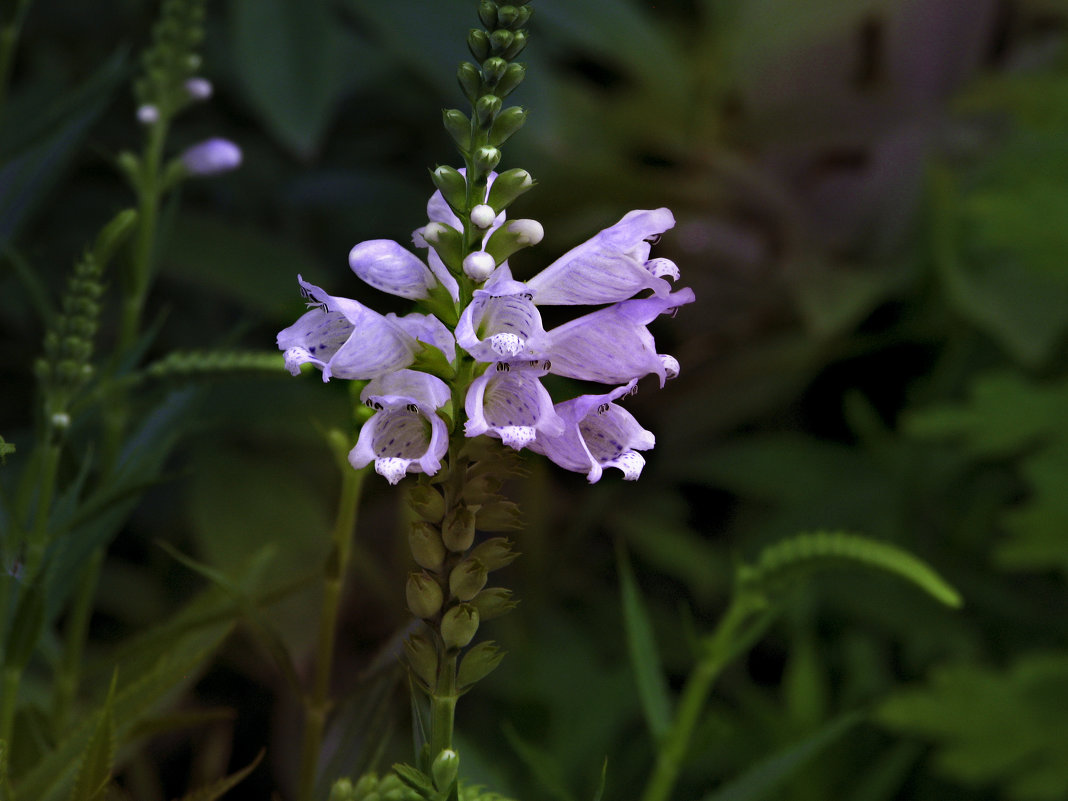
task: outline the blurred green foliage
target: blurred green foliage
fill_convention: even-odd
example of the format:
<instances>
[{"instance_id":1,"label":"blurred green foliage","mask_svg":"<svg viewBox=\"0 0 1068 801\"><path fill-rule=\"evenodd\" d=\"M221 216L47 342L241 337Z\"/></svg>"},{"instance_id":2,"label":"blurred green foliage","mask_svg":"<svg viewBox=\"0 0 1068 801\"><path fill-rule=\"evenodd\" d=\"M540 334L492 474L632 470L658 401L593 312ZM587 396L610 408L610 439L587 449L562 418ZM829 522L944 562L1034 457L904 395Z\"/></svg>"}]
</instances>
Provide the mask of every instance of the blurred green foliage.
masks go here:
<instances>
[{"instance_id":1,"label":"blurred green foliage","mask_svg":"<svg viewBox=\"0 0 1068 801\"><path fill-rule=\"evenodd\" d=\"M920 554L964 593L965 609L957 614L887 577L830 572L791 594L788 610L751 654L725 671L684 763L678 798L1038 801L1065 797L1068 516L1067 351L1068 73L1063 2L914 0L537 0L527 81L518 95L531 117L501 166L528 168L540 184L515 210L544 222L547 240L514 264L522 277L634 207L671 206L680 224L659 244L699 296L660 337L684 371L654 402L639 394L630 406L659 441L639 484L622 486L614 476L593 487L529 458L530 478L510 488L529 519L510 578L524 604L491 631L510 655L458 712L465 775L523 801L592 798L608 758L604 799L629 799L650 770L653 753L625 640L615 548L625 545L667 679L642 693L646 706L669 705L728 599L734 564L801 530L856 530ZM215 375L195 383L176 371L146 378L140 450L112 484L81 488L100 515L66 522L78 546L54 564L52 604L74 590L76 568L96 543L112 540L91 620L80 728L19 784L19 798L58 798L110 708L117 740L160 731L137 751L117 749L119 779L137 801L171 798L249 764L264 746L269 759L226 797L263 798L294 783L300 708L247 611L264 615L301 672L308 668L318 597L310 576L326 557L337 484L320 431L347 424L350 400L341 382ZM426 170L453 158L439 109L459 104L453 73L475 13L467 0L318 1L216 0L209 4L204 70L217 96L174 128L176 147L216 134L240 141L246 161L231 177L182 187L181 205L165 210L147 363L180 349L264 348L303 309L295 274L383 308L383 299L350 277L344 257L355 242L384 236L407 242L431 191ZM25 16L0 133L0 478L6 493L32 442L33 361L71 264L95 231L131 200L111 160L136 139L130 54L146 42L155 3L34 0ZM393 662L404 626L405 550L396 493L378 481L365 497L339 647L327 770L333 777L406 757L409 708ZM232 582L229 594L166 555L160 539ZM59 605L45 611L37 668L58 654ZM43 733L3 755L15 767L37 763L50 739ZM73 481L94 444L74 431L75 454L62 470ZM115 339L117 309L106 306L101 339ZM31 676L26 692L48 698Z\"/></svg>"}]
</instances>

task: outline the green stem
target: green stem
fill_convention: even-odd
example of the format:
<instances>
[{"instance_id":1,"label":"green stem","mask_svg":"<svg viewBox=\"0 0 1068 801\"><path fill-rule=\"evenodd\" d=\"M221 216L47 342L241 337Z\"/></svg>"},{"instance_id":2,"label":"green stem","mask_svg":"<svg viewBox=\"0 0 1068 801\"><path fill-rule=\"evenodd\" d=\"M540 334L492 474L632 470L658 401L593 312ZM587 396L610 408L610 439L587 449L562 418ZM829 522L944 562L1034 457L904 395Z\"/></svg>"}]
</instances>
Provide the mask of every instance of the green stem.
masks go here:
<instances>
[{"instance_id":1,"label":"green stem","mask_svg":"<svg viewBox=\"0 0 1068 801\"><path fill-rule=\"evenodd\" d=\"M0 741L10 744L13 731L18 691L21 680L21 670L16 667L6 667L3 672L2 682L0 682Z\"/></svg>"},{"instance_id":2,"label":"green stem","mask_svg":"<svg viewBox=\"0 0 1068 801\"><path fill-rule=\"evenodd\" d=\"M431 697L431 727L428 758L431 762L442 750L453 748L454 721L458 695L456 685L456 666L457 660L455 656L450 656L443 659L440 664L437 687Z\"/></svg>"},{"instance_id":3,"label":"green stem","mask_svg":"<svg viewBox=\"0 0 1068 801\"><path fill-rule=\"evenodd\" d=\"M68 619L62 660L56 678L53 699L52 728L58 742L68 725L71 711L80 680L80 672L92 606L104 557L104 549L100 548L94 552L84 570L77 587Z\"/></svg>"},{"instance_id":4,"label":"green stem","mask_svg":"<svg viewBox=\"0 0 1068 801\"><path fill-rule=\"evenodd\" d=\"M333 531L332 551L326 565L315 671L311 693L305 702L306 717L302 743L298 797L299 801L312 801L319 753L331 700L329 695L336 638L337 621L351 552L351 541L356 524L358 503L367 469L355 471L346 463L343 468L341 495L336 521Z\"/></svg>"},{"instance_id":5,"label":"green stem","mask_svg":"<svg viewBox=\"0 0 1068 801\"><path fill-rule=\"evenodd\" d=\"M37 501L33 524L27 544L25 575L29 581L35 580L36 574L48 545L48 525L55 488L61 449L61 445L54 439L52 427L48 425L41 446L40 464L37 482Z\"/></svg>"},{"instance_id":6,"label":"green stem","mask_svg":"<svg viewBox=\"0 0 1068 801\"><path fill-rule=\"evenodd\" d=\"M666 801L670 799L693 734L715 680L730 661L741 650L739 646L749 640L748 631L741 631L743 625L749 620L757 599L743 593L735 597L715 631L707 641L700 659L685 683L674 720L670 729L660 745L653 773L646 786L642 801Z\"/></svg>"},{"instance_id":7,"label":"green stem","mask_svg":"<svg viewBox=\"0 0 1068 801\"><path fill-rule=\"evenodd\" d=\"M31 0L20 0L10 20L5 20L3 26L0 30L0 119L3 116L15 53L21 31L22 21L31 4Z\"/></svg>"}]
</instances>

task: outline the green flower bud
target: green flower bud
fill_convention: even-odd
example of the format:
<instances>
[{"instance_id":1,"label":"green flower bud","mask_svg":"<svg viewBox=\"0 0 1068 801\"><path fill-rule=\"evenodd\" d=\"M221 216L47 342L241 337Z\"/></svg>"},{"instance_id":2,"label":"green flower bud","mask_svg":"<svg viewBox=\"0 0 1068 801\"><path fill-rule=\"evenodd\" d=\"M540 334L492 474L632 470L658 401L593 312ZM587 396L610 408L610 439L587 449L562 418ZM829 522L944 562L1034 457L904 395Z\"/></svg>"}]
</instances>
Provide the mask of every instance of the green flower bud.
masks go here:
<instances>
[{"instance_id":1,"label":"green flower bud","mask_svg":"<svg viewBox=\"0 0 1068 801\"><path fill-rule=\"evenodd\" d=\"M491 47L489 37L485 31L474 29L470 29L467 39L467 43L470 51L475 60L480 63L484 61L490 54Z\"/></svg>"},{"instance_id":2,"label":"green flower bud","mask_svg":"<svg viewBox=\"0 0 1068 801\"><path fill-rule=\"evenodd\" d=\"M451 226L437 222L430 222L422 230L423 237L428 244L432 246L449 269L458 274L462 269L462 234Z\"/></svg>"},{"instance_id":3,"label":"green flower bud","mask_svg":"<svg viewBox=\"0 0 1068 801\"><path fill-rule=\"evenodd\" d=\"M480 3L478 11L480 20L485 27L490 30L495 29L498 25L499 12L495 3L488 0L484 0Z\"/></svg>"},{"instance_id":4,"label":"green flower bud","mask_svg":"<svg viewBox=\"0 0 1068 801\"><path fill-rule=\"evenodd\" d=\"M475 559L468 558L461 562L452 569L449 576L449 586L451 594L461 601L468 601L475 597L486 584L488 577L488 571L485 565Z\"/></svg>"},{"instance_id":5,"label":"green flower bud","mask_svg":"<svg viewBox=\"0 0 1068 801\"><path fill-rule=\"evenodd\" d=\"M511 44L502 51L501 55L509 61L513 60L520 54L527 44L527 35L523 30L518 30L513 35Z\"/></svg>"},{"instance_id":6,"label":"green flower bud","mask_svg":"<svg viewBox=\"0 0 1068 801\"><path fill-rule=\"evenodd\" d=\"M483 88L482 76L477 66L468 62L462 62L457 69L457 77L461 88L465 96L471 103L475 102L482 92Z\"/></svg>"},{"instance_id":7,"label":"green flower bud","mask_svg":"<svg viewBox=\"0 0 1068 801\"><path fill-rule=\"evenodd\" d=\"M442 567L446 551L439 531L434 525L423 521L414 521L409 530L409 544L414 560L420 567L433 571L437 571Z\"/></svg>"},{"instance_id":8,"label":"green flower bud","mask_svg":"<svg viewBox=\"0 0 1068 801\"><path fill-rule=\"evenodd\" d=\"M118 213L101 231L95 241L92 252L92 256L98 264L102 267L108 263L114 254L124 243L135 228L138 216L137 211L131 209L127 209Z\"/></svg>"},{"instance_id":9,"label":"green flower bud","mask_svg":"<svg viewBox=\"0 0 1068 801\"><path fill-rule=\"evenodd\" d=\"M434 687L437 679L438 661L437 651L427 637L416 631L403 642L408 665L414 675L427 690Z\"/></svg>"},{"instance_id":10,"label":"green flower bud","mask_svg":"<svg viewBox=\"0 0 1068 801\"><path fill-rule=\"evenodd\" d=\"M441 587L431 576L424 572L411 572L406 583L406 597L408 608L416 617L427 619L434 617L441 609L444 600Z\"/></svg>"},{"instance_id":11,"label":"green flower bud","mask_svg":"<svg viewBox=\"0 0 1068 801\"><path fill-rule=\"evenodd\" d=\"M518 17L514 27L518 28L525 27L529 21L533 13L533 8L524 4L529 0L522 0L521 2L517 2L516 5L519 6L518 11Z\"/></svg>"},{"instance_id":12,"label":"green flower bud","mask_svg":"<svg viewBox=\"0 0 1068 801\"><path fill-rule=\"evenodd\" d=\"M496 56L485 60L482 64L482 76L486 86L493 88L506 73L508 68L508 61Z\"/></svg>"},{"instance_id":13,"label":"green flower bud","mask_svg":"<svg viewBox=\"0 0 1068 801\"><path fill-rule=\"evenodd\" d=\"M438 754L431 766L431 775L436 789L443 793L447 792L457 780L459 763L459 755L451 749L445 749Z\"/></svg>"},{"instance_id":14,"label":"green flower bud","mask_svg":"<svg viewBox=\"0 0 1068 801\"><path fill-rule=\"evenodd\" d=\"M445 503L441 494L431 486L418 484L409 492L408 499L409 506L420 519L432 523L440 523L444 515L445 509ZM368 408L362 404L362 408Z\"/></svg>"},{"instance_id":15,"label":"green flower bud","mask_svg":"<svg viewBox=\"0 0 1068 801\"><path fill-rule=\"evenodd\" d=\"M479 97L475 105L476 115L480 125L485 126L494 121L501 109L502 103L501 99L493 95L484 95Z\"/></svg>"},{"instance_id":16,"label":"green flower bud","mask_svg":"<svg viewBox=\"0 0 1068 801\"><path fill-rule=\"evenodd\" d=\"M475 514L471 509L461 505L451 510L444 519L442 530L442 538L445 545L450 551L461 553L470 548L473 542L475 533Z\"/></svg>"},{"instance_id":17,"label":"green flower bud","mask_svg":"<svg viewBox=\"0 0 1068 801\"><path fill-rule=\"evenodd\" d=\"M522 511L518 505L512 502L504 500L495 500L479 507L476 514L476 527L480 530L489 532L510 531L522 529L524 524Z\"/></svg>"},{"instance_id":18,"label":"green flower bud","mask_svg":"<svg viewBox=\"0 0 1068 801\"><path fill-rule=\"evenodd\" d=\"M493 255L499 264L522 248L534 245L540 242L544 235L544 230L540 223L534 220L519 219L510 221L496 230L485 245L485 250Z\"/></svg>"},{"instance_id":19,"label":"green flower bud","mask_svg":"<svg viewBox=\"0 0 1068 801\"><path fill-rule=\"evenodd\" d=\"M505 5L496 9L496 25L492 26L485 26L488 28L499 27L513 29L520 18L519 10L515 6L509 5Z\"/></svg>"},{"instance_id":20,"label":"green flower bud","mask_svg":"<svg viewBox=\"0 0 1068 801\"><path fill-rule=\"evenodd\" d=\"M445 109L443 113L443 125L460 150L466 153L471 147L471 122L464 113L456 109Z\"/></svg>"},{"instance_id":21,"label":"green flower bud","mask_svg":"<svg viewBox=\"0 0 1068 801\"><path fill-rule=\"evenodd\" d=\"M480 620L489 620L503 615L513 610L519 603L513 599L512 591L502 587L492 587L483 590L470 602L479 612Z\"/></svg>"},{"instance_id":22,"label":"green flower bud","mask_svg":"<svg viewBox=\"0 0 1068 801\"><path fill-rule=\"evenodd\" d=\"M495 537L485 541L472 550L467 559L478 560L485 568L487 572L499 569L513 562L520 554L513 550L513 543L505 537Z\"/></svg>"},{"instance_id":23,"label":"green flower bud","mask_svg":"<svg viewBox=\"0 0 1068 801\"><path fill-rule=\"evenodd\" d=\"M483 679L499 665L506 653L491 642L484 642L474 645L461 661L457 674L457 683L460 690L466 689Z\"/></svg>"},{"instance_id":24,"label":"green flower bud","mask_svg":"<svg viewBox=\"0 0 1068 801\"><path fill-rule=\"evenodd\" d=\"M505 209L519 196L534 186L534 180L526 170L516 168L508 170L498 175L490 189L486 203L499 212Z\"/></svg>"},{"instance_id":25,"label":"green flower bud","mask_svg":"<svg viewBox=\"0 0 1068 801\"><path fill-rule=\"evenodd\" d=\"M347 778L338 779L331 788L329 796L329 801L357 801L369 792L369 789L362 792L357 791L363 785L365 785L365 780L372 777L365 776L361 778L359 783L354 787L351 781Z\"/></svg>"},{"instance_id":26,"label":"green flower bud","mask_svg":"<svg viewBox=\"0 0 1068 801\"><path fill-rule=\"evenodd\" d=\"M473 155L473 162L477 170L483 173L487 173L493 170L501 160L502 154L500 150L495 147L480 147Z\"/></svg>"},{"instance_id":27,"label":"green flower bud","mask_svg":"<svg viewBox=\"0 0 1068 801\"><path fill-rule=\"evenodd\" d=\"M494 30L489 36L489 42L491 50L494 55L500 55L507 51L512 45L515 39L516 34L510 31L504 30Z\"/></svg>"},{"instance_id":28,"label":"green flower bud","mask_svg":"<svg viewBox=\"0 0 1068 801\"><path fill-rule=\"evenodd\" d=\"M432 173L431 177L434 184L441 193L446 202L455 210L462 210L466 205L467 184L465 178L454 168L442 165L437 167Z\"/></svg>"},{"instance_id":29,"label":"green flower bud","mask_svg":"<svg viewBox=\"0 0 1068 801\"><path fill-rule=\"evenodd\" d=\"M468 604L459 604L446 611L441 622L441 635L447 650L457 650L466 646L473 638L478 629L479 621L479 614L476 608Z\"/></svg>"},{"instance_id":30,"label":"green flower bud","mask_svg":"<svg viewBox=\"0 0 1068 801\"><path fill-rule=\"evenodd\" d=\"M500 146L524 125L528 113L520 107L514 106L502 111L493 122L488 139L490 144L496 147Z\"/></svg>"}]
</instances>

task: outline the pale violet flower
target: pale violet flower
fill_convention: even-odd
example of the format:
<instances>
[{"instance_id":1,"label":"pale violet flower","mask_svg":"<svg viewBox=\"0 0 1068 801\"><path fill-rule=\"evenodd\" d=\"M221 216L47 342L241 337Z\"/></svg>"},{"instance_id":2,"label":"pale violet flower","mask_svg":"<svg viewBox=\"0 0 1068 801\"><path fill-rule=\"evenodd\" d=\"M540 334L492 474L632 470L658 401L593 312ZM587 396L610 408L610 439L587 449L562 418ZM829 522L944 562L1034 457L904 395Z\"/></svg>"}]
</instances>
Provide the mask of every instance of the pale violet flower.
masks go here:
<instances>
[{"instance_id":1,"label":"pale violet flower","mask_svg":"<svg viewBox=\"0 0 1068 801\"><path fill-rule=\"evenodd\" d=\"M585 472L590 483L596 483L601 477L605 468L613 467L622 471L625 480L637 480L646 461L638 451L652 449L656 443L654 435L640 426L631 413L613 402L635 390L636 379L607 393L599 395L583 395L556 405L556 410L564 425L564 430L558 435L539 436L530 446L532 450L546 456L560 467L577 472Z\"/></svg>"},{"instance_id":2,"label":"pale violet flower","mask_svg":"<svg viewBox=\"0 0 1068 801\"><path fill-rule=\"evenodd\" d=\"M671 286L664 276L677 280L679 276L678 268L668 259L649 260L651 241L675 225L674 217L667 208L652 210L634 210L625 215L621 220L565 254L528 281L534 302L540 305L593 305L623 301L643 290L650 289L658 296L669 294Z\"/></svg>"},{"instance_id":3,"label":"pale violet flower","mask_svg":"<svg viewBox=\"0 0 1068 801\"><path fill-rule=\"evenodd\" d=\"M349 255L350 266L357 276L371 286L388 293L414 300L425 299L439 282L435 274L415 255L393 240L378 239L361 242L352 248Z\"/></svg>"},{"instance_id":4,"label":"pale violet flower","mask_svg":"<svg viewBox=\"0 0 1068 801\"><path fill-rule=\"evenodd\" d=\"M294 375L299 374L301 364L312 363L322 370L324 382L333 377L345 379L371 379L406 368L412 364L423 342L440 348L450 360L453 354L452 335L440 321L428 315L412 314L399 318L393 315L382 315L351 299L332 296L298 277L301 288L313 307L289 327L277 335L277 346L284 351L286 367Z\"/></svg>"},{"instance_id":5,"label":"pale violet flower","mask_svg":"<svg viewBox=\"0 0 1068 801\"><path fill-rule=\"evenodd\" d=\"M456 327L456 342L478 361L491 362L520 358L525 359L541 358L541 350L545 344L545 333L539 312L531 299L531 294L526 284L513 280L506 264L502 264L483 288L474 291L472 300L462 313Z\"/></svg>"},{"instance_id":6,"label":"pale violet flower","mask_svg":"<svg viewBox=\"0 0 1068 801\"><path fill-rule=\"evenodd\" d=\"M540 436L563 434L563 422L554 410L552 400L539 379L545 375L547 365L541 361L521 362L498 362L490 367L472 383L465 400L465 409L468 419L465 425L465 435L471 437L487 434L500 438L504 444L517 450L529 445Z\"/></svg>"},{"instance_id":7,"label":"pale violet flower","mask_svg":"<svg viewBox=\"0 0 1068 801\"><path fill-rule=\"evenodd\" d=\"M138 107L136 114L138 120L141 124L146 126L154 124L160 120L160 113L157 106L149 104L145 104Z\"/></svg>"},{"instance_id":8,"label":"pale violet flower","mask_svg":"<svg viewBox=\"0 0 1068 801\"><path fill-rule=\"evenodd\" d=\"M203 101L209 99L213 93L213 86L210 81L201 77L194 77L187 80L184 84L184 88L191 99L197 101Z\"/></svg>"},{"instance_id":9,"label":"pale violet flower","mask_svg":"<svg viewBox=\"0 0 1068 801\"><path fill-rule=\"evenodd\" d=\"M226 139L220 138L211 138L189 148L181 154L180 160L185 169L190 175L199 176L211 176L236 169L242 162L242 152L236 144Z\"/></svg>"},{"instance_id":10,"label":"pale violet flower","mask_svg":"<svg viewBox=\"0 0 1068 801\"><path fill-rule=\"evenodd\" d=\"M374 461L376 472L395 485L407 472L422 472L432 476L438 471L448 447L447 425L435 411L450 402L451 392L443 381L429 374L412 370L399 370L370 381L360 394L361 400L377 411L361 428L357 443L347 456L351 465L358 469Z\"/></svg>"}]
</instances>

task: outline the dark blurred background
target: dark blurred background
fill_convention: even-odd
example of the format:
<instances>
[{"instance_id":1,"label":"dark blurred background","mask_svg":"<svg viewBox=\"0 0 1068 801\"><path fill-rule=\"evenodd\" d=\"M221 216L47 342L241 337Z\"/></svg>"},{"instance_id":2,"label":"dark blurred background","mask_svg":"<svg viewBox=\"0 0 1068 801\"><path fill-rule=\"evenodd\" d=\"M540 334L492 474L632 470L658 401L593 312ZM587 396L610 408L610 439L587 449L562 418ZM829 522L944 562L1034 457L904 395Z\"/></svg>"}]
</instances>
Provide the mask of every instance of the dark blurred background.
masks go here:
<instances>
[{"instance_id":1,"label":"dark blurred background","mask_svg":"<svg viewBox=\"0 0 1068 801\"><path fill-rule=\"evenodd\" d=\"M851 709L871 716L768 799L1051 801L1068 797L1068 414L1064 327L1068 324L1068 68L1062 0L536 0L526 83L511 97L531 111L526 127L505 146L502 168L526 167L540 184L510 211L543 222L546 240L512 262L524 278L633 208L671 207L678 222L655 251L676 261L698 302L653 325L659 349L679 358L683 373L662 391L648 377L628 406L658 441L636 486L610 473L596 486L530 456L530 478L511 487L529 522L517 538L523 557L502 576L524 601L517 612L482 628L510 652L501 668L459 706L465 772L525 801L589 799L608 756L607 799L631 799L652 759L623 640L614 548L625 545L651 607L666 669L678 687L692 663L695 632L709 631L725 605L734 561L797 531L848 530L891 541L927 559L965 594L964 611L950 612L889 577L826 573L797 592L788 614L722 679L689 759L677 797L693 799ZM347 268L347 250L366 238L408 241L424 220L431 167L459 162L440 123L441 108L465 107L454 77L476 6L466 0L212 0L202 69L216 95L178 120L170 143L175 150L211 135L234 139L245 153L237 173L186 184L165 221L163 259L148 313L160 321L149 359L180 349L273 349L275 333L303 311L295 275L385 311L405 306L362 285ZM269 547L264 591L318 565L326 553L338 482L321 431L350 425L346 386L280 376L219 376L168 474L113 544L100 587L90 655L105 662L114 644L162 618L203 584L152 543L160 539L234 574ZM3 159L59 141L31 193L0 201L0 434L23 447L32 425L32 366L45 326L15 260L57 294L83 244L132 197L112 164L119 150L141 147L130 84L157 10L155 2L36 0L26 21L0 139ZM269 759L231 797L263 798L293 782L300 731L298 704L253 638L239 627L179 706L226 706L235 712L181 737L158 738L128 760L124 781L139 800L178 797L189 783L247 763L264 746ZM337 669L338 712L328 769L343 774L381 740L358 729L375 712L390 731L383 763L409 757L407 689L387 659L407 621L402 588L408 565L398 492L374 476L364 499ZM319 601L310 589L269 608L291 651L308 666Z\"/></svg>"}]
</instances>

